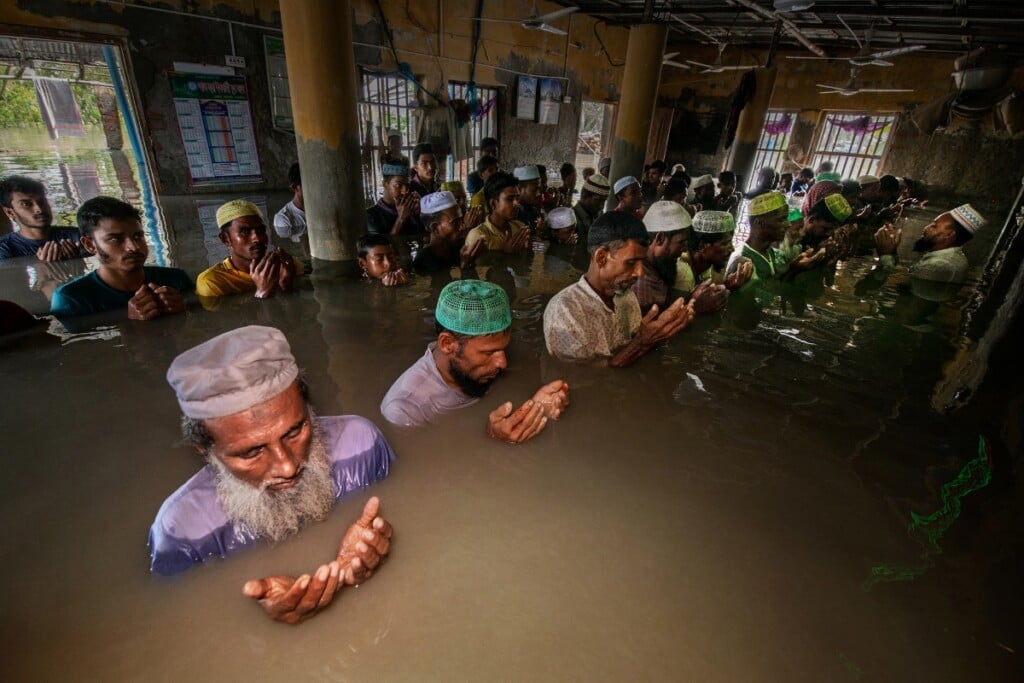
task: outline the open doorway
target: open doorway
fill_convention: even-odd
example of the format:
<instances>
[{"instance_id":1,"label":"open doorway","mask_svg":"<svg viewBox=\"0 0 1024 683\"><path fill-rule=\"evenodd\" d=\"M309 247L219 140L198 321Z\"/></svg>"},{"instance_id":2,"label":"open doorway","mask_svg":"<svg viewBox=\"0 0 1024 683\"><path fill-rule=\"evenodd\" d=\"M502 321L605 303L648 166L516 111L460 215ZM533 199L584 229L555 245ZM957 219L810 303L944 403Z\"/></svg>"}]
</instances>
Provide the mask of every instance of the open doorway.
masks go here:
<instances>
[{"instance_id":1,"label":"open doorway","mask_svg":"<svg viewBox=\"0 0 1024 683\"><path fill-rule=\"evenodd\" d=\"M38 36L0 35L0 176L18 174L36 178L46 186L54 215L54 225L74 226L77 207L86 200L101 194L120 198L141 210L150 248L150 262L164 266L167 259L167 236L155 199L149 163L142 140L132 86L121 45L100 42L59 40Z\"/></svg>"},{"instance_id":2,"label":"open doorway","mask_svg":"<svg viewBox=\"0 0 1024 683\"><path fill-rule=\"evenodd\" d=\"M575 161L577 172L577 191L582 188L584 169L589 168L597 169L601 158L611 155L611 149L616 109L615 105L603 102L584 100L582 104Z\"/></svg>"}]
</instances>

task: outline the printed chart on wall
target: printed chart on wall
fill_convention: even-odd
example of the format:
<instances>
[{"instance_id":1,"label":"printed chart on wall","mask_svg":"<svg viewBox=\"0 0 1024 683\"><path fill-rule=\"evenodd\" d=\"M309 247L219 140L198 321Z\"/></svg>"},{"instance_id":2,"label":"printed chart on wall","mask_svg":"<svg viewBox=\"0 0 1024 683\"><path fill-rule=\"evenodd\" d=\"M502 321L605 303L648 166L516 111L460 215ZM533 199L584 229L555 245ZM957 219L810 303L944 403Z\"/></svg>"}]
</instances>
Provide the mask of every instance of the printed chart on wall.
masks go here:
<instances>
[{"instance_id":1,"label":"printed chart on wall","mask_svg":"<svg viewBox=\"0 0 1024 683\"><path fill-rule=\"evenodd\" d=\"M181 135L187 158L192 184L236 183L242 181L258 181L262 179L246 85L244 77L171 72L169 76Z\"/></svg>"}]
</instances>

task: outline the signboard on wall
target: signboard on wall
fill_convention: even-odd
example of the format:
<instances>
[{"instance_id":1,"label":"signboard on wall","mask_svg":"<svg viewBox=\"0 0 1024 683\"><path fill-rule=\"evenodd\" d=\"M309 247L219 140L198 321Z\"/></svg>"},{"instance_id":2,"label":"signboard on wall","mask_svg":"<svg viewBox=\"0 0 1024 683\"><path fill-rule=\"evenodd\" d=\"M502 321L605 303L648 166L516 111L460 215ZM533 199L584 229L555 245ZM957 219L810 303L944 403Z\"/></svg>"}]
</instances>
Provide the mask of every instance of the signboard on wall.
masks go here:
<instances>
[{"instance_id":1,"label":"signboard on wall","mask_svg":"<svg viewBox=\"0 0 1024 683\"><path fill-rule=\"evenodd\" d=\"M169 78L179 127L193 185L263 181L261 171L246 84L245 77L171 72Z\"/></svg>"},{"instance_id":2,"label":"signboard on wall","mask_svg":"<svg viewBox=\"0 0 1024 683\"><path fill-rule=\"evenodd\" d=\"M294 132L294 126L284 46L284 42L282 38L264 35L264 44L269 88L271 95L272 118L274 128Z\"/></svg>"}]
</instances>

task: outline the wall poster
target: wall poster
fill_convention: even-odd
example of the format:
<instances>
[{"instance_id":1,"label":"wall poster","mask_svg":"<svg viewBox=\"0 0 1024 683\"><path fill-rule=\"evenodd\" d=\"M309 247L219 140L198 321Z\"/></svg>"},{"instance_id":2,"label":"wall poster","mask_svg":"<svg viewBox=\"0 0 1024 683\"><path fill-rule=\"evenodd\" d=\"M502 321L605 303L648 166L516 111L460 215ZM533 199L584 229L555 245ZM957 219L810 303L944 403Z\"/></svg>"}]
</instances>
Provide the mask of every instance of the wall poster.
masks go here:
<instances>
[{"instance_id":1,"label":"wall poster","mask_svg":"<svg viewBox=\"0 0 1024 683\"><path fill-rule=\"evenodd\" d=\"M170 72L169 77L180 131L193 185L255 181L263 181L261 171L246 84L244 77Z\"/></svg>"},{"instance_id":2,"label":"wall poster","mask_svg":"<svg viewBox=\"0 0 1024 683\"><path fill-rule=\"evenodd\" d=\"M559 120L560 106L562 98L562 81L552 78L539 78L539 90L540 94L538 123L542 124L551 125L557 125Z\"/></svg>"},{"instance_id":3,"label":"wall poster","mask_svg":"<svg viewBox=\"0 0 1024 683\"><path fill-rule=\"evenodd\" d=\"M538 79L531 76L519 75L517 81L516 118L531 120L535 120L536 114Z\"/></svg>"}]
</instances>

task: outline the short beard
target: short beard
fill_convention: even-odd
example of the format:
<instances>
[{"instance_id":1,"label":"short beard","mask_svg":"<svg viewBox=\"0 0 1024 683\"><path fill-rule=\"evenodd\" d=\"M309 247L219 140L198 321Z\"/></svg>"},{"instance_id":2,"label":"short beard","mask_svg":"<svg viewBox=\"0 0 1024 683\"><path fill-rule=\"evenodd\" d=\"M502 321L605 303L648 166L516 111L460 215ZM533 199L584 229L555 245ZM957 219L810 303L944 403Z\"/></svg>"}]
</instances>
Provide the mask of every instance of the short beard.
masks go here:
<instances>
[{"instance_id":1,"label":"short beard","mask_svg":"<svg viewBox=\"0 0 1024 683\"><path fill-rule=\"evenodd\" d=\"M302 478L290 489L278 492L266 490L267 483L256 486L241 481L231 473L216 455L207 455L207 462L214 467L217 496L228 518L239 530L276 542L296 533L305 522L322 520L329 513L335 502L329 457L323 432L312 409L308 408L313 431L307 461L301 466Z\"/></svg>"},{"instance_id":2,"label":"short beard","mask_svg":"<svg viewBox=\"0 0 1024 683\"><path fill-rule=\"evenodd\" d=\"M931 250L932 246L932 241L925 237L921 237L913 243L913 252L927 252Z\"/></svg>"},{"instance_id":3,"label":"short beard","mask_svg":"<svg viewBox=\"0 0 1024 683\"><path fill-rule=\"evenodd\" d=\"M674 285L677 275L677 259L673 258L667 258L659 260L654 260L649 262L662 281Z\"/></svg>"},{"instance_id":4,"label":"short beard","mask_svg":"<svg viewBox=\"0 0 1024 683\"><path fill-rule=\"evenodd\" d=\"M449 362L449 371L453 379L459 387L462 392L468 396L475 398L483 397L489 389L494 380L483 382L471 378L461 370L455 362Z\"/></svg>"}]
</instances>

